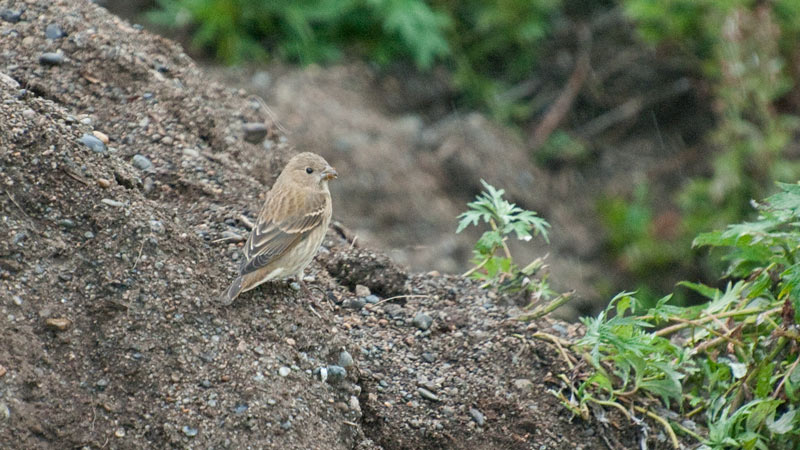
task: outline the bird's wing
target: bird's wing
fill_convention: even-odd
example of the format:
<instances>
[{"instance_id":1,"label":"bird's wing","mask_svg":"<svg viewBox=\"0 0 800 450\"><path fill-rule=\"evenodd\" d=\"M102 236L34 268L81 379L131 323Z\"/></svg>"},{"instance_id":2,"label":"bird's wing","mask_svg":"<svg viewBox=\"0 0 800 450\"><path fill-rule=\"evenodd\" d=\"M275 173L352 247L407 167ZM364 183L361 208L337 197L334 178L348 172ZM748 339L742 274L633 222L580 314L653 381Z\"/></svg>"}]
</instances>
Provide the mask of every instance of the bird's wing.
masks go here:
<instances>
[{"instance_id":1,"label":"bird's wing","mask_svg":"<svg viewBox=\"0 0 800 450\"><path fill-rule=\"evenodd\" d=\"M313 230L324 222L327 203L327 197L323 194L305 196L303 206L296 214L286 214L286 210L291 206L285 199L268 199L262 212L244 248L245 257L240 268L240 275L248 274L269 264L285 254L300 242Z\"/></svg>"}]
</instances>

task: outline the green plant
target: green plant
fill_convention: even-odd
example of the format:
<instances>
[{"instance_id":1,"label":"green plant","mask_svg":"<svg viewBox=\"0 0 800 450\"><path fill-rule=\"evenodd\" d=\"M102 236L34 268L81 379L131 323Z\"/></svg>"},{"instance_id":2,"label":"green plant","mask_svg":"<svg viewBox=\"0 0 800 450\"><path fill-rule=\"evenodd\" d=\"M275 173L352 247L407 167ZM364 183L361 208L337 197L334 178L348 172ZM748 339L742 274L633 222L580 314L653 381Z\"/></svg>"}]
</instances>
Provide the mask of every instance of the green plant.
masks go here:
<instances>
[{"instance_id":1,"label":"green plant","mask_svg":"<svg viewBox=\"0 0 800 450\"><path fill-rule=\"evenodd\" d=\"M661 421L677 448L677 432L693 437L707 449L748 448L753 449L797 448L800 443L800 416L796 413L800 400L800 262L800 184L780 184L780 192L758 206L758 220L730 226L725 230L701 234L695 241L696 246L726 248L729 267L725 275L731 280L724 290L686 281L680 284L709 299L707 303L686 307L672 305L668 295L648 309L633 293L619 294L598 317L584 319L586 335L570 347L592 368L573 381L563 377L573 398L555 392L569 409L588 417L590 404L613 408L632 419L637 412ZM701 427L694 432L684 425L699 422ZM661 414L661 408L671 408L677 415Z\"/></svg>"},{"instance_id":2,"label":"green plant","mask_svg":"<svg viewBox=\"0 0 800 450\"><path fill-rule=\"evenodd\" d=\"M193 43L196 47L213 49L219 59L231 64L245 61L263 59L275 52L282 58L302 63L325 62L337 59L346 45L355 45L374 60L385 63L397 58L411 58L419 67L429 68L437 58L445 57L450 50L444 34L450 25L448 17L431 9L424 0L300 0L289 2L270 0L158 0L159 9L149 14L150 20L164 26L193 28Z\"/></svg>"},{"instance_id":3,"label":"green plant","mask_svg":"<svg viewBox=\"0 0 800 450\"><path fill-rule=\"evenodd\" d=\"M522 320L531 320L547 314L567 302L571 298L571 293L560 294L554 298L555 293L550 289L545 272L544 258L539 258L521 268L515 264L507 243L508 239L513 236L522 241L529 241L535 236L539 235L548 242L548 233L549 223L532 211L525 210L503 198L505 191L492 186L485 181L480 180L486 191L478 195L475 201L468 203L469 210L458 216L459 222L456 233L460 233L469 226L476 226L481 222L489 225L489 229L484 232L475 244L473 251L473 267L461 276L484 281L483 288L492 286L503 292L517 292L524 291L530 294L530 304L525 308L531 311L519 317ZM534 304L538 304L534 310Z\"/></svg>"},{"instance_id":4,"label":"green plant","mask_svg":"<svg viewBox=\"0 0 800 450\"><path fill-rule=\"evenodd\" d=\"M719 267L716 262L683 245L700 233L748 218L752 211L749 207L750 199L767 197L773 190L773 181L792 181L800 177L800 166L792 146L792 140L800 124L800 116L781 112L793 109L777 107L794 85L793 73L786 61L796 56L794 48L800 27L793 13L800 9L796 1L755 2L750 0L624 0L624 10L636 23L640 33L646 40L675 53L709 85L717 120L714 128L706 137L705 150L709 155L707 173L687 180L673 200L676 217L674 231L666 236L652 231L659 229L659 217L651 213L647 218L637 212L657 210L652 201L634 194L633 200L616 198L599 204L611 242L610 252L649 289L662 293L667 291L658 281L664 279L664 268L672 267L672 281L691 271L709 276ZM642 218L630 227L621 217ZM647 300L652 304L660 295L654 295Z\"/></svg>"}]
</instances>

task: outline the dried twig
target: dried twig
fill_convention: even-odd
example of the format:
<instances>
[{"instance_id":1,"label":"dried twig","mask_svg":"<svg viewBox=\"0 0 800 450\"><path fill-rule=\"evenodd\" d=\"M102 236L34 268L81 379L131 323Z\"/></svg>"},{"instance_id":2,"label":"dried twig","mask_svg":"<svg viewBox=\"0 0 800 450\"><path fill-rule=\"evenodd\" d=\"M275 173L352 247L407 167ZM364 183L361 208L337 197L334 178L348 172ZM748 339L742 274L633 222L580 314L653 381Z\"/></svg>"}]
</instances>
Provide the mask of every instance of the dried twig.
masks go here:
<instances>
[{"instance_id":1,"label":"dried twig","mask_svg":"<svg viewBox=\"0 0 800 450\"><path fill-rule=\"evenodd\" d=\"M254 223L248 218L244 215L242 214L238 216L239 221L248 229L248 231L252 230L254 227Z\"/></svg>"},{"instance_id":2,"label":"dried twig","mask_svg":"<svg viewBox=\"0 0 800 450\"><path fill-rule=\"evenodd\" d=\"M588 76L591 66L590 62L591 30L587 25L581 24L578 29L578 35L580 46L574 69L563 90L531 134L530 143L531 147L534 151L542 146L563 120L569 111Z\"/></svg>"}]
</instances>

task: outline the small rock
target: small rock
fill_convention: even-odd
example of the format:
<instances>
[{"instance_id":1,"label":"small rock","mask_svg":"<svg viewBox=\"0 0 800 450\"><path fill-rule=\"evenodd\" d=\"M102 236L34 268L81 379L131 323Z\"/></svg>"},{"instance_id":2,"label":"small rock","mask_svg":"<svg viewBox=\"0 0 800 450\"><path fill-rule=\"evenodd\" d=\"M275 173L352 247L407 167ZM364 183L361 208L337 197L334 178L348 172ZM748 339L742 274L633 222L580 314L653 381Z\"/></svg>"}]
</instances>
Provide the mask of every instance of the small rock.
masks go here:
<instances>
[{"instance_id":1,"label":"small rock","mask_svg":"<svg viewBox=\"0 0 800 450\"><path fill-rule=\"evenodd\" d=\"M291 421L287 420L283 422L282 422L280 426L283 430L289 430L292 426L292 425Z\"/></svg>"},{"instance_id":2,"label":"small rock","mask_svg":"<svg viewBox=\"0 0 800 450\"><path fill-rule=\"evenodd\" d=\"M98 178L97 180L97 184L102 188L107 189L111 185L110 181L103 178Z\"/></svg>"},{"instance_id":3,"label":"small rock","mask_svg":"<svg viewBox=\"0 0 800 450\"><path fill-rule=\"evenodd\" d=\"M84 233L84 237L88 239L92 239L96 236L91 231L87 231Z\"/></svg>"},{"instance_id":4,"label":"small rock","mask_svg":"<svg viewBox=\"0 0 800 450\"><path fill-rule=\"evenodd\" d=\"M348 405L350 410L357 412L360 414L361 412L360 404L359 400L356 396L352 395L351 395L349 399Z\"/></svg>"},{"instance_id":5,"label":"small rock","mask_svg":"<svg viewBox=\"0 0 800 450\"><path fill-rule=\"evenodd\" d=\"M13 297L12 295L12 300L15 305L20 306L23 304L23 300L20 296L16 295L14 295Z\"/></svg>"},{"instance_id":6,"label":"small rock","mask_svg":"<svg viewBox=\"0 0 800 450\"><path fill-rule=\"evenodd\" d=\"M347 372L345 368L337 365L328 365L327 368L327 378L329 383L334 384L339 382L345 379Z\"/></svg>"},{"instance_id":7,"label":"small rock","mask_svg":"<svg viewBox=\"0 0 800 450\"><path fill-rule=\"evenodd\" d=\"M125 203L111 199L105 198L101 200L101 203L114 207L123 207Z\"/></svg>"},{"instance_id":8,"label":"small rock","mask_svg":"<svg viewBox=\"0 0 800 450\"><path fill-rule=\"evenodd\" d=\"M355 310L361 310L367 302L362 298L351 298L347 300L343 303L343 307Z\"/></svg>"},{"instance_id":9,"label":"small rock","mask_svg":"<svg viewBox=\"0 0 800 450\"><path fill-rule=\"evenodd\" d=\"M442 408L442 413L447 417L452 417L455 415L455 411L452 407L446 406Z\"/></svg>"},{"instance_id":10,"label":"small rock","mask_svg":"<svg viewBox=\"0 0 800 450\"><path fill-rule=\"evenodd\" d=\"M109 385L109 381L105 379L100 379L95 383L95 387L100 391L104 391L108 386Z\"/></svg>"},{"instance_id":11,"label":"small rock","mask_svg":"<svg viewBox=\"0 0 800 450\"><path fill-rule=\"evenodd\" d=\"M21 232L16 233L12 239L12 245L16 245L26 240L28 236L24 231L19 231Z\"/></svg>"},{"instance_id":12,"label":"small rock","mask_svg":"<svg viewBox=\"0 0 800 450\"><path fill-rule=\"evenodd\" d=\"M114 433L117 438L121 438L125 437L125 433L126 435L124 428L118 428Z\"/></svg>"},{"instance_id":13,"label":"small rock","mask_svg":"<svg viewBox=\"0 0 800 450\"><path fill-rule=\"evenodd\" d=\"M278 372L281 377L285 377L289 375L291 371L291 370L289 367L283 366L279 368Z\"/></svg>"},{"instance_id":14,"label":"small rock","mask_svg":"<svg viewBox=\"0 0 800 450\"><path fill-rule=\"evenodd\" d=\"M520 390L529 390L532 388L533 384L531 380L527 379L517 379L513 381L515 388L516 388Z\"/></svg>"},{"instance_id":15,"label":"small rock","mask_svg":"<svg viewBox=\"0 0 800 450\"><path fill-rule=\"evenodd\" d=\"M51 23L46 26L45 31L45 35L47 39L54 40L59 39L67 35L66 34L61 27L61 26L55 23Z\"/></svg>"},{"instance_id":16,"label":"small rock","mask_svg":"<svg viewBox=\"0 0 800 450\"><path fill-rule=\"evenodd\" d=\"M198 434L198 430L187 425L182 428L182 432L187 436L189 437L193 437L197 435Z\"/></svg>"},{"instance_id":17,"label":"small rock","mask_svg":"<svg viewBox=\"0 0 800 450\"><path fill-rule=\"evenodd\" d=\"M248 410L249 409L249 405L245 404L240 404L235 406L234 411L237 414L242 414Z\"/></svg>"},{"instance_id":18,"label":"small rock","mask_svg":"<svg viewBox=\"0 0 800 450\"><path fill-rule=\"evenodd\" d=\"M434 363L436 359L435 355L429 352L424 352L422 355L422 359L427 362L430 363Z\"/></svg>"},{"instance_id":19,"label":"small rock","mask_svg":"<svg viewBox=\"0 0 800 450\"><path fill-rule=\"evenodd\" d=\"M261 142L267 135L268 129L264 123L254 122L250 122L243 125L244 137L245 141L253 144L257 144Z\"/></svg>"},{"instance_id":20,"label":"small rock","mask_svg":"<svg viewBox=\"0 0 800 450\"><path fill-rule=\"evenodd\" d=\"M64 63L65 59L64 55L60 53L52 52L46 52L41 54L39 58L39 62L44 65L52 65L50 66L60 65Z\"/></svg>"},{"instance_id":21,"label":"small rock","mask_svg":"<svg viewBox=\"0 0 800 450\"><path fill-rule=\"evenodd\" d=\"M46 327L51 330L58 331L66 331L70 327L72 323L69 319L65 318L48 318L45 322Z\"/></svg>"},{"instance_id":22,"label":"small rock","mask_svg":"<svg viewBox=\"0 0 800 450\"><path fill-rule=\"evenodd\" d=\"M22 117L28 120L32 120L36 115L36 112L29 108L27 108L22 111Z\"/></svg>"},{"instance_id":23,"label":"small rock","mask_svg":"<svg viewBox=\"0 0 800 450\"><path fill-rule=\"evenodd\" d=\"M58 221L58 225L63 228L68 229L74 228L75 226L75 222L69 219L62 219Z\"/></svg>"},{"instance_id":24,"label":"small rock","mask_svg":"<svg viewBox=\"0 0 800 450\"><path fill-rule=\"evenodd\" d=\"M364 299L367 303L372 304L376 304L380 301L379 297L373 294L370 295L366 296L365 295Z\"/></svg>"},{"instance_id":25,"label":"small rock","mask_svg":"<svg viewBox=\"0 0 800 450\"><path fill-rule=\"evenodd\" d=\"M8 22L12 23L16 23L20 21L23 11L19 10L3 9L0 13L0 18Z\"/></svg>"},{"instance_id":26,"label":"small rock","mask_svg":"<svg viewBox=\"0 0 800 450\"><path fill-rule=\"evenodd\" d=\"M106 134L96 130L92 132L93 136L100 140L102 143L107 145L109 142L109 138Z\"/></svg>"},{"instance_id":27,"label":"small rock","mask_svg":"<svg viewBox=\"0 0 800 450\"><path fill-rule=\"evenodd\" d=\"M299 283L295 282L291 282L289 285L290 288L295 291L298 292L301 290L301 287Z\"/></svg>"},{"instance_id":28,"label":"small rock","mask_svg":"<svg viewBox=\"0 0 800 450\"><path fill-rule=\"evenodd\" d=\"M4 366L0 365L0 378L2 378L7 372L7 370Z\"/></svg>"},{"instance_id":29,"label":"small rock","mask_svg":"<svg viewBox=\"0 0 800 450\"><path fill-rule=\"evenodd\" d=\"M10 417L10 410L6 404L7 403L1 402L0 403L0 420L8 420Z\"/></svg>"},{"instance_id":30,"label":"small rock","mask_svg":"<svg viewBox=\"0 0 800 450\"><path fill-rule=\"evenodd\" d=\"M93 135L87 134L83 134L79 141L88 147L96 153L106 153L107 151L106 145L99 139Z\"/></svg>"},{"instance_id":31,"label":"small rock","mask_svg":"<svg viewBox=\"0 0 800 450\"><path fill-rule=\"evenodd\" d=\"M372 294L369 288L363 285L357 284L355 288L355 292L356 296L361 297L366 297Z\"/></svg>"},{"instance_id":32,"label":"small rock","mask_svg":"<svg viewBox=\"0 0 800 450\"><path fill-rule=\"evenodd\" d=\"M160 221L156 220L150 220L149 225L152 232L159 234L164 233L165 229L163 224Z\"/></svg>"},{"instance_id":33,"label":"small rock","mask_svg":"<svg viewBox=\"0 0 800 450\"><path fill-rule=\"evenodd\" d=\"M132 163L135 167L143 171L149 172L153 170L153 164L149 159L142 155L137 154L133 156Z\"/></svg>"},{"instance_id":34,"label":"small rock","mask_svg":"<svg viewBox=\"0 0 800 450\"><path fill-rule=\"evenodd\" d=\"M413 320L413 324L419 329L424 331L429 329L433 321L433 319L428 315L422 312L418 312L415 316Z\"/></svg>"},{"instance_id":35,"label":"small rock","mask_svg":"<svg viewBox=\"0 0 800 450\"><path fill-rule=\"evenodd\" d=\"M343 351L339 353L338 361L338 365L342 367L347 368L353 366L354 362L354 361L351 355L347 351Z\"/></svg>"},{"instance_id":36,"label":"small rock","mask_svg":"<svg viewBox=\"0 0 800 450\"><path fill-rule=\"evenodd\" d=\"M485 423L485 418L483 414L477 409L473 408L470 408L469 413L472 418L479 426L483 426Z\"/></svg>"},{"instance_id":37,"label":"small rock","mask_svg":"<svg viewBox=\"0 0 800 450\"><path fill-rule=\"evenodd\" d=\"M184 148L182 151L183 155L192 158L198 158L200 155L199 151L195 149L191 148Z\"/></svg>"},{"instance_id":38,"label":"small rock","mask_svg":"<svg viewBox=\"0 0 800 450\"><path fill-rule=\"evenodd\" d=\"M328 377L328 373L327 368L323 367L322 367L318 369L318 371L321 381L324 382L326 381Z\"/></svg>"},{"instance_id":39,"label":"small rock","mask_svg":"<svg viewBox=\"0 0 800 450\"><path fill-rule=\"evenodd\" d=\"M425 388L420 387L419 389L418 387L418 392L420 396L428 400L432 401L437 402L440 400L437 395Z\"/></svg>"}]
</instances>

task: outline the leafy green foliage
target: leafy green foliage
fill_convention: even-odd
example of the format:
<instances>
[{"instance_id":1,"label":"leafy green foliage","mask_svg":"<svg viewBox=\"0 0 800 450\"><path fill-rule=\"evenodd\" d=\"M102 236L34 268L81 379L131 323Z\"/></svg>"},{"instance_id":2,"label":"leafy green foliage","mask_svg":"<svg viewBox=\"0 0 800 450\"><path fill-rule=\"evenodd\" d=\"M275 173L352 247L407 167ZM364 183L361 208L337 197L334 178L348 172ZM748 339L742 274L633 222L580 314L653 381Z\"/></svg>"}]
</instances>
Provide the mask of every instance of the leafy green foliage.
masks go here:
<instances>
[{"instance_id":1,"label":"leafy green foliage","mask_svg":"<svg viewBox=\"0 0 800 450\"><path fill-rule=\"evenodd\" d=\"M194 44L199 47L213 49L219 59L231 64L249 60L265 59L269 53L277 53L280 57L305 64L330 61L340 57L344 45L357 44L371 57L384 63L399 58L412 58L421 68L429 68L436 59L447 55L450 51L444 34L451 23L446 15L434 11L422 0L300 0L289 2L270 0L158 0L160 9L149 14L151 21L167 26L194 27Z\"/></svg>"},{"instance_id":2,"label":"leafy green foliage","mask_svg":"<svg viewBox=\"0 0 800 450\"><path fill-rule=\"evenodd\" d=\"M748 218L752 212L748 206L750 199L765 197L771 193L774 180L789 182L800 178L800 165L792 147L792 140L800 125L800 116L781 113L793 109L777 107L792 87L797 74L787 63L794 60L800 27L796 13L800 11L797 0L777 0L773 2L756 2L749 0L623 0L625 12L636 22L640 33L646 40L675 53L698 73L702 73L711 90L717 118L716 126L707 136L706 145L714 151L709 159L709 175L693 178L686 183L674 200L679 217L675 235L666 238L650 231L659 227L658 218L652 215L631 229L619 217L637 216L636 211L654 209L650 200L641 201L635 194L633 199L615 199L600 205L612 243L612 251L643 284L652 288L658 287L665 266L687 270L691 264L709 274L718 267L713 260L701 257L684 244L700 233Z\"/></svg>"},{"instance_id":3,"label":"leafy green foliage","mask_svg":"<svg viewBox=\"0 0 800 450\"><path fill-rule=\"evenodd\" d=\"M546 241L549 224L534 212L525 210L503 198L504 190L495 188L483 180L480 181L486 190L479 195L475 201L468 203L469 210L459 215L459 224L456 232L460 233L469 226L476 226L482 222L491 226L477 241L473 250L475 268L467 273L471 276L505 288L513 288L505 282L517 280L519 275L532 276L535 271L541 268L542 264L532 264L521 270L514 263L506 241L512 235L523 241L528 241L540 234Z\"/></svg>"},{"instance_id":4,"label":"leafy green foliage","mask_svg":"<svg viewBox=\"0 0 800 450\"><path fill-rule=\"evenodd\" d=\"M450 0L299 0L288 2L272 0L158 0L159 9L149 14L150 20L161 25L192 29L194 46L213 50L218 59L230 64L253 60L261 60L273 55L304 64L336 60L347 49L383 65L402 59L412 61L421 69L429 69L438 61L452 70L454 84L473 105L486 107L501 120L526 119L533 112L530 104L503 96L511 87L529 78L538 58L537 45L545 38L560 13L561 0L469 0L457 2Z\"/></svg>"},{"instance_id":5,"label":"leafy green foliage","mask_svg":"<svg viewBox=\"0 0 800 450\"><path fill-rule=\"evenodd\" d=\"M668 295L649 308L632 293L620 293L598 317L583 319L587 332L573 347L593 369L578 378L572 400L558 394L567 407L578 413L588 414L587 404L647 413L662 407L671 408L684 417L669 422L670 428L699 440L703 449L747 448L752 449L794 448L800 443L800 417L797 412L800 401L800 268L800 184L779 184L780 192L758 205L758 219L697 236L695 246L727 248L729 285L723 290L697 283L685 282L680 284L708 299L706 303L688 307L675 306ZM689 417L700 425L697 433L684 427Z\"/></svg>"}]
</instances>

